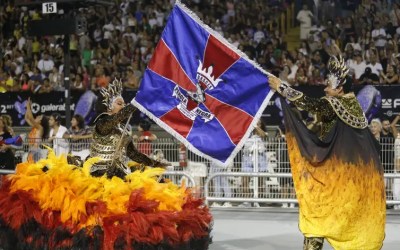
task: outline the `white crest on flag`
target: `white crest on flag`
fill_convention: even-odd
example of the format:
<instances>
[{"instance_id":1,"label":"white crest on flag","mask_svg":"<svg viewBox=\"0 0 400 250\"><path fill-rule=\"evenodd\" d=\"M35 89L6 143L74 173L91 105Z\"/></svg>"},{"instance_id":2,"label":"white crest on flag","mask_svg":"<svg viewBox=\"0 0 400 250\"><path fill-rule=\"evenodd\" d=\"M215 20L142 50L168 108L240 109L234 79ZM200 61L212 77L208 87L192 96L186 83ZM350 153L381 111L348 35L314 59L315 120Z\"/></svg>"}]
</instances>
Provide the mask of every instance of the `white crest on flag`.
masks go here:
<instances>
[{"instance_id":1,"label":"white crest on flag","mask_svg":"<svg viewBox=\"0 0 400 250\"><path fill-rule=\"evenodd\" d=\"M205 102L205 95L204 91L201 86L201 82L205 85L207 89L213 89L223 80L218 78L216 80L213 74L213 67L212 65L207 68L203 68L203 64L199 59L199 65L197 69L196 79L197 79L196 87L196 91L187 91L188 97L183 94L180 90L178 86L175 86L172 96L177 98L181 102L177 106L178 110L187 117L192 120L195 120L196 117L199 116L206 122L208 122L214 118L214 115L211 113L203 110L198 107L190 110L188 108L188 98L189 98L198 104Z\"/></svg>"},{"instance_id":2,"label":"white crest on flag","mask_svg":"<svg viewBox=\"0 0 400 250\"><path fill-rule=\"evenodd\" d=\"M177 106L178 110L184 115L190 119L194 121L197 116L199 116L206 122L208 122L214 118L214 115L211 113L203 110L198 107L195 108L189 111L187 107L188 99L180 90L178 85L176 85L173 91L173 92L172 96L177 98L180 102Z\"/></svg>"},{"instance_id":3,"label":"white crest on flag","mask_svg":"<svg viewBox=\"0 0 400 250\"><path fill-rule=\"evenodd\" d=\"M199 59L199 65L197 69L197 72L196 79L200 82L204 83L207 87L210 90L216 88L219 83L219 82L223 80L218 78L216 79L215 80L213 75L212 77L213 70L213 66L209 66L208 68L204 68L203 70L203 64Z\"/></svg>"}]
</instances>

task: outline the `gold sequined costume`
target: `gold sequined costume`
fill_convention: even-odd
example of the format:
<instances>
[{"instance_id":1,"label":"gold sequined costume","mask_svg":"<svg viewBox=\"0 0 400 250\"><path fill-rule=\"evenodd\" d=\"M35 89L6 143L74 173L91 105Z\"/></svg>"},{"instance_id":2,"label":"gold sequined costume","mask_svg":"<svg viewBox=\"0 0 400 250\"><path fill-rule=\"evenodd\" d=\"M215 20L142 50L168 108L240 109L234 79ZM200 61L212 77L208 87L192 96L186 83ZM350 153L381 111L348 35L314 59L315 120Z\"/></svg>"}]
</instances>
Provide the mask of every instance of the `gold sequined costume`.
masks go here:
<instances>
[{"instance_id":1,"label":"gold sequined costume","mask_svg":"<svg viewBox=\"0 0 400 250\"><path fill-rule=\"evenodd\" d=\"M137 150L133 144L129 131L125 125L128 121L130 117L136 109L132 104L128 104L116 113L110 112L113 108L113 104L119 97L122 101L121 95L122 91L122 82L116 79L106 87L108 88L102 88L100 92L103 98L102 103L107 109L107 111L99 115L95 120L95 127L93 135L93 142L90 149L90 157L97 157L101 160L92 166L90 171L93 176L103 176L106 172L108 177L117 176L123 178L126 174L130 173L130 169L127 168L125 162L126 157L144 166L148 166L153 167L158 166L160 167L164 165L161 163L151 159Z\"/></svg>"},{"instance_id":2,"label":"gold sequined costume","mask_svg":"<svg viewBox=\"0 0 400 250\"><path fill-rule=\"evenodd\" d=\"M123 122L127 120L130 115L135 111L135 107L129 103L127 106L122 109L119 113L111 115L106 113L100 114L95 121L95 127L93 135L93 142L90 149L90 157L100 157L101 161L93 165L91 169L91 174L95 176L100 176L107 172L107 176L113 176L115 175L121 177L130 171L125 166L124 162L125 160L125 156L134 161L142 164L145 166L152 166L162 165L158 162L151 159L137 150L132 141L128 130L126 130Z\"/></svg>"}]
</instances>

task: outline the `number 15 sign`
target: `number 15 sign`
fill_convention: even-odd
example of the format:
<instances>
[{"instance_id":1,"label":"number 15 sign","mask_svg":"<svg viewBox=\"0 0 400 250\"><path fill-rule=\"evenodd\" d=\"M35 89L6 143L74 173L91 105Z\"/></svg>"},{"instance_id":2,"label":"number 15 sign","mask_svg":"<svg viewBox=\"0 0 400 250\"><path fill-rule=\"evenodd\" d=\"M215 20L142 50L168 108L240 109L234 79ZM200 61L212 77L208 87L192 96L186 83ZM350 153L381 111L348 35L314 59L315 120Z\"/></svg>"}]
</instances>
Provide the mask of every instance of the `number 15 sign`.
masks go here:
<instances>
[{"instance_id":1,"label":"number 15 sign","mask_svg":"<svg viewBox=\"0 0 400 250\"><path fill-rule=\"evenodd\" d=\"M42 4L42 13L45 14L57 13L57 3L55 2L47 2Z\"/></svg>"}]
</instances>

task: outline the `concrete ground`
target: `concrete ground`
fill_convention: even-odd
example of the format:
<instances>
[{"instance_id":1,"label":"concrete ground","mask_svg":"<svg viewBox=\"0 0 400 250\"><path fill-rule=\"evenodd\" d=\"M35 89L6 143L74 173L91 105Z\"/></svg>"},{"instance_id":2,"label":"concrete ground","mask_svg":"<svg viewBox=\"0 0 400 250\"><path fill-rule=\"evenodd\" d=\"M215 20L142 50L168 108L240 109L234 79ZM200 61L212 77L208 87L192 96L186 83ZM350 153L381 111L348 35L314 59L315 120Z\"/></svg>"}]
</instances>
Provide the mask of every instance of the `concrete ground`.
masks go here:
<instances>
[{"instance_id":1,"label":"concrete ground","mask_svg":"<svg viewBox=\"0 0 400 250\"><path fill-rule=\"evenodd\" d=\"M209 250L297 250L302 249L303 237L298 228L298 213L297 209L263 208L250 208L246 209L224 208L211 209L214 216L213 242L210 246ZM386 227L386 235L382 250L396 250L400 249L400 213L392 213L388 212ZM326 241L324 245L324 250L333 249Z\"/></svg>"}]
</instances>

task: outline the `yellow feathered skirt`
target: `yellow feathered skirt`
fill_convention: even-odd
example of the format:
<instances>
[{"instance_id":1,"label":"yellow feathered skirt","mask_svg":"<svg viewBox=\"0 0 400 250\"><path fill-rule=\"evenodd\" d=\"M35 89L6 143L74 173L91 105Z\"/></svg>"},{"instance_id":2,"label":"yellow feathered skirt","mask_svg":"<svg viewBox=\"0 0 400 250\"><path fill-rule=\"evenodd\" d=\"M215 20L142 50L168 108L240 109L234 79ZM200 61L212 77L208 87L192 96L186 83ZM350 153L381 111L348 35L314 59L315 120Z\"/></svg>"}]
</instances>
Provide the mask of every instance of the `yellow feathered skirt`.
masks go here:
<instances>
[{"instance_id":1,"label":"yellow feathered skirt","mask_svg":"<svg viewBox=\"0 0 400 250\"><path fill-rule=\"evenodd\" d=\"M69 249L73 248L90 249L150 249L161 247L172 249L179 249L183 247L190 249L207 249L209 241L210 225L212 219L208 209L201 199L194 198L189 189L184 186L177 186L171 182L159 183L158 178L165 170L158 168L148 168L142 172L137 171L126 176L125 180L115 177L109 179L105 177L92 177L89 173L89 169L98 159L92 158L85 162L83 168L68 164L65 157L56 157L52 151L47 158L34 163L25 162L17 165L16 174L4 176L0 194L0 245L5 249L42 249L46 248Z\"/></svg>"}]
</instances>

